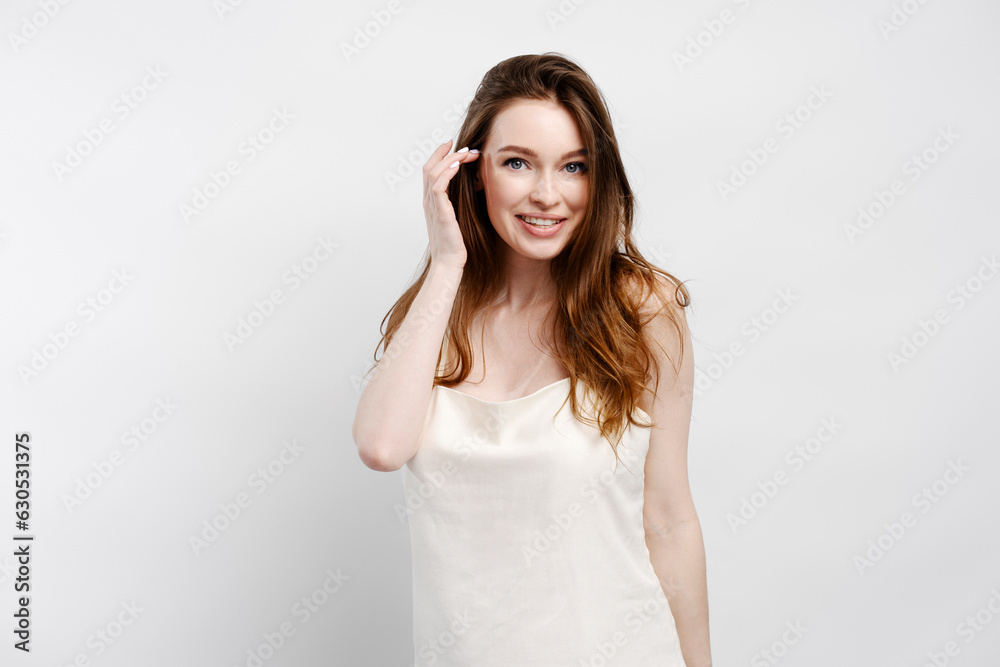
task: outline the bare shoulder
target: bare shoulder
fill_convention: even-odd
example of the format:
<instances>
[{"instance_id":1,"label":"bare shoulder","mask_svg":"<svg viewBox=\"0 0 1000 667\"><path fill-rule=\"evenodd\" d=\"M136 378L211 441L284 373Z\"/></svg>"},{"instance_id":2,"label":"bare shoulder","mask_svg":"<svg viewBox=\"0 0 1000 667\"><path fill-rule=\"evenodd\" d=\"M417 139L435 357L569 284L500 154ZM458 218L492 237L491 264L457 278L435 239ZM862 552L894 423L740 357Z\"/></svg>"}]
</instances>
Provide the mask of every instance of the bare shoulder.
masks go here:
<instances>
[{"instance_id":1,"label":"bare shoulder","mask_svg":"<svg viewBox=\"0 0 1000 667\"><path fill-rule=\"evenodd\" d=\"M664 399L664 391L676 389L675 380L680 378L683 383L691 380L687 376L692 374L691 344L685 306L679 300L677 285L667 278L659 274L653 274L659 292L652 290L642 280L633 280L633 292L638 300L643 331L655 361L646 380L651 391L660 386L656 391ZM639 407L651 415L657 411L653 395L643 392Z\"/></svg>"},{"instance_id":2,"label":"bare shoulder","mask_svg":"<svg viewBox=\"0 0 1000 667\"><path fill-rule=\"evenodd\" d=\"M640 313L644 322L649 321L649 326L655 323L662 325L663 320L674 316L682 321L686 320L684 306L678 299L677 285L665 277L659 274L654 274L654 280L659 292L650 289L644 281L635 278L631 279L630 288L640 306Z\"/></svg>"}]
</instances>

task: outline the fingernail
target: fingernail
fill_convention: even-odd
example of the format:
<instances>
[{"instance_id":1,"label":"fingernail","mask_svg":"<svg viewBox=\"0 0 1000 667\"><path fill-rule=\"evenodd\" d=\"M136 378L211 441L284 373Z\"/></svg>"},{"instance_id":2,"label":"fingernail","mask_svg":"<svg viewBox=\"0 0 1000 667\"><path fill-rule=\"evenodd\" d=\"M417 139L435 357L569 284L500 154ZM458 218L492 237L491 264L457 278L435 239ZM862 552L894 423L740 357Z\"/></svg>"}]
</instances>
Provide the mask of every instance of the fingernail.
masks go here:
<instances>
[{"instance_id":1,"label":"fingernail","mask_svg":"<svg viewBox=\"0 0 1000 667\"><path fill-rule=\"evenodd\" d=\"M468 152L478 154L480 151L477 149L473 149Z\"/></svg>"},{"instance_id":2,"label":"fingernail","mask_svg":"<svg viewBox=\"0 0 1000 667\"><path fill-rule=\"evenodd\" d=\"M450 165L449 168L454 168L459 165L460 161L456 161Z\"/></svg>"},{"instance_id":3,"label":"fingernail","mask_svg":"<svg viewBox=\"0 0 1000 667\"><path fill-rule=\"evenodd\" d=\"M469 151L469 149L468 147L464 147L456 152L457 153L465 153L465 152Z\"/></svg>"}]
</instances>

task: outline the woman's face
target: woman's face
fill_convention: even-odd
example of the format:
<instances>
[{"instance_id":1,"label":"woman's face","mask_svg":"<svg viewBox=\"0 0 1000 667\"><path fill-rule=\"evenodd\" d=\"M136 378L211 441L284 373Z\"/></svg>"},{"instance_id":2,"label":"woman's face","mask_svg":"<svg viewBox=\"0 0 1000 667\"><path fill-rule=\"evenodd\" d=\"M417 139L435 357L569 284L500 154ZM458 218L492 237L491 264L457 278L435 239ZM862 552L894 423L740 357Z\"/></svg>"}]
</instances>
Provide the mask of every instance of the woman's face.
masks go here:
<instances>
[{"instance_id":1,"label":"woman's face","mask_svg":"<svg viewBox=\"0 0 1000 667\"><path fill-rule=\"evenodd\" d=\"M588 200L588 159L577 125L568 111L557 103L546 100L518 100L510 105L496 117L478 163L477 190L484 189L489 219L497 233L512 250L527 258L550 259L558 255L582 220Z\"/></svg>"}]
</instances>

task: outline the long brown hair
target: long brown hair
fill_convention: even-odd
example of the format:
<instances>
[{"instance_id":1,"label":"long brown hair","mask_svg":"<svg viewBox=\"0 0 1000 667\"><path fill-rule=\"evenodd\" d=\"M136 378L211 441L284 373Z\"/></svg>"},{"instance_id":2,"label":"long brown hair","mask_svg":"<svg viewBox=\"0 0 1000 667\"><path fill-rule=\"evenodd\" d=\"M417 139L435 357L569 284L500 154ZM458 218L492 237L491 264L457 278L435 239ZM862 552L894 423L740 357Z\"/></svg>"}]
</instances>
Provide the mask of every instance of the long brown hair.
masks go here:
<instances>
[{"instance_id":1,"label":"long brown hair","mask_svg":"<svg viewBox=\"0 0 1000 667\"><path fill-rule=\"evenodd\" d=\"M639 295L634 289L642 282L666 304L654 273L659 273L674 285L674 299L683 307L690 305L690 295L683 283L643 258L632 239L634 200L603 95L582 67L558 52L510 57L489 70L477 88L454 146L484 147L495 119L510 103L520 100L551 100L561 105L574 117L590 158L587 207L583 221L562 252L550 261L550 272L557 290L554 324L555 354L569 370L571 411L578 420L585 421L576 399L576 385L581 380L596 392L597 420L587 419L605 438L616 437L612 449L618 459L617 445L628 424L651 426L636 420L633 413L652 364L659 369L641 320ZM472 367L472 352L467 333L476 314L494 304L504 291L498 235L489 220L484 192L475 190L475 171L462 169L452 178L447 189L467 250L467 259L439 356L434 385L454 386L467 379ZM431 259L428 255L421 274L396 302L382 321L380 345L385 352L429 273ZM680 318L668 307L663 309L683 343ZM445 345L458 354L445 366ZM676 374L681 364L670 359Z\"/></svg>"}]
</instances>

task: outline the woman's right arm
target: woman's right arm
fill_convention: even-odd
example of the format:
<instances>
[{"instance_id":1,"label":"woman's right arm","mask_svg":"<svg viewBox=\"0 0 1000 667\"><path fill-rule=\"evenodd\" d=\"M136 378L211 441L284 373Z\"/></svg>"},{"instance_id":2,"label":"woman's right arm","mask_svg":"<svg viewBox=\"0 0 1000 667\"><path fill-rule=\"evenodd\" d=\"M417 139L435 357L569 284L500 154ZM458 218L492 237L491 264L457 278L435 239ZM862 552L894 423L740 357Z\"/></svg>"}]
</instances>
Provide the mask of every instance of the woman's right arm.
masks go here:
<instances>
[{"instance_id":1,"label":"woman's right arm","mask_svg":"<svg viewBox=\"0 0 1000 667\"><path fill-rule=\"evenodd\" d=\"M425 420L444 334L464 267L437 264L432 260L428 274L412 305L365 387L359 402L352 431L361 458L367 467L380 471L394 471L401 467L417 452L417 441Z\"/></svg>"},{"instance_id":2,"label":"woman's right arm","mask_svg":"<svg viewBox=\"0 0 1000 667\"><path fill-rule=\"evenodd\" d=\"M362 392L352 428L352 434L362 460L367 467L380 471L397 471L417 452L419 438L426 418L442 343L464 269L466 250L447 191L448 183L459 167L455 162L472 162L479 154L468 152L455 153L445 158L451 140L440 146L430 157L424 168L424 206L430 242L430 267L425 280Z\"/></svg>"}]
</instances>

